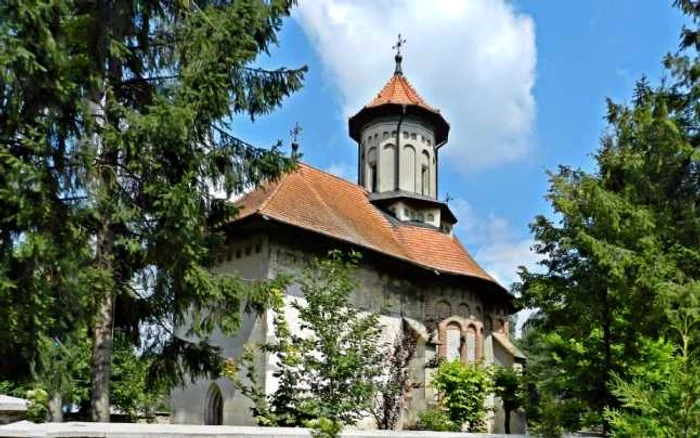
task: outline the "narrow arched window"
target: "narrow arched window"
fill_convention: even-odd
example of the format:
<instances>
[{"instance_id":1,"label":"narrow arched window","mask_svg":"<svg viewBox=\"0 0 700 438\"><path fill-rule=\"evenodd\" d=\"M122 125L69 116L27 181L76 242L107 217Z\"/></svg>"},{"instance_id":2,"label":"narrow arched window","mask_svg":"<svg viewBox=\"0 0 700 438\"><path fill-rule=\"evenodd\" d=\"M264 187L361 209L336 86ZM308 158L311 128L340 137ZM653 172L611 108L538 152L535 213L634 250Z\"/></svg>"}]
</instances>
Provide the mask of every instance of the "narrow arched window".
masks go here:
<instances>
[{"instance_id":1,"label":"narrow arched window","mask_svg":"<svg viewBox=\"0 0 700 438\"><path fill-rule=\"evenodd\" d=\"M369 185L368 189L372 192L376 192L378 184L377 156L377 150L373 147L368 151L368 155L367 164L368 164L367 171L367 181Z\"/></svg>"},{"instance_id":2,"label":"narrow arched window","mask_svg":"<svg viewBox=\"0 0 700 438\"><path fill-rule=\"evenodd\" d=\"M426 195L430 195L430 158L428 152L424 150L421 155L421 171L420 178L421 190L421 194Z\"/></svg>"},{"instance_id":3,"label":"narrow arched window","mask_svg":"<svg viewBox=\"0 0 700 438\"><path fill-rule=\"evenodd\" d=\"M213 382L207 393L204 416L204 421L206 425L223 425L223 399L220 388Z\"/></svg>"},{"instance_id":4,"label":"narrow arched window","mask_svg":"<svg viewBox=\"0 0 700 438\"><path fill-rule=\"evenodd\" d=\"M461 356L461 330L458 324L450 324L447 328L446 332L446 336L445 343L446 341L445 359L450 361L453 360L460 360Z\"/></svg>"},{"instance_id":5,"label":"narrow arched window","mask_svg":"<svg viewBox=\"0 0 700 438\"><path fill-rule=\"evenodd\" d=\"M402 181L401 188L412 192L416 192L416 150L412 145L408 144L403 147L401 162L401 174L402 172L401 181Z\"/></svg>"}]
</instances>

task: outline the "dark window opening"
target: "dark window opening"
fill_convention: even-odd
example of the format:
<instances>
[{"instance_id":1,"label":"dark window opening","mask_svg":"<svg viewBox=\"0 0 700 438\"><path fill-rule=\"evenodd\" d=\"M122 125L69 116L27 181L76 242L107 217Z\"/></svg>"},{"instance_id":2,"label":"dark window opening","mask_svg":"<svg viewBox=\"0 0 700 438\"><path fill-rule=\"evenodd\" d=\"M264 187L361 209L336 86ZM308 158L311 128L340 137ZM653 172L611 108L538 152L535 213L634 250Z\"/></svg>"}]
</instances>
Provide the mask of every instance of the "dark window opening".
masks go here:
<instances>
[{"instance_id":1,"label":"dark window opening","mask_svg":"<svg viewBox=\"0 0 700 438\"><path fill-rule=\"evenodd\" d=\"M424 196L429 194L429 176L428 167L424 165L421 168L421 192Z\"/></svg>"},{"instance_id":2,"label":"dark window opening","mask_svg":"<svg viewBox=\"0 0 700 438\"><path fill-rule=\"evenodd\" d=\"M372 193L377 191L377 172L376 163L370 163L369 166L371 189Z\"/></svg>"},{"instance_id":3,"label":"dark window opening","mask_svg":"<svg viewBox=\"0 0 700 438\"><path fill-rule=\"evenodd\" d=\"M221 425L223 422L223 400L221 392L219 388L216 384L212 384L209 390L207 404L205 414L205 424L210 425Z\"/></svg>"}]
</instances>

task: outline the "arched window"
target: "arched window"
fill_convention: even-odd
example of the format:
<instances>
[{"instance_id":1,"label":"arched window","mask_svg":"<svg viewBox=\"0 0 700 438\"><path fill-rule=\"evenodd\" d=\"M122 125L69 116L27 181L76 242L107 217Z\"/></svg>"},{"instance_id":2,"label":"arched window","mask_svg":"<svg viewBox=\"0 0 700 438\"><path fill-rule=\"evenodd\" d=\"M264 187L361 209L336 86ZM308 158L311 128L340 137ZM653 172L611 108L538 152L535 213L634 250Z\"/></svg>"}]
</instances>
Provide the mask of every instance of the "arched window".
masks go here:
<instances>
[{"instance_id":1,"label":"arched window","mask_svg":"<svg viewBox=\"0 0 700 438\"><path fill-rule=\"evenodd\" d=\"M484 322L485 328L487 332L491 332L493 329L493 322L492 317L487 315L484 320Z\"/></svg>"},{"instance_id":2,"label":"arched window","mask_svg":"<svg viewBox=\"0 0 700 438\"><path fill-rule=\"evenodd\" d=\"M207 393L204 416L204 421L206 425L219 425L223 424L223 398L219 387L213 382Z\"/></svg>"},{"instance_id":3,"label":"arched window","mask_svg":"<svg viewBox=\"0 0 700 438\"><path fill-rule=\"evenodd\" d=\"M378 177L377 170L377 151L374 147L369 150L367 164L368 162L367 173L367 182L369 185L368 189L372 192L376 192L377 190Z\"/></svg>"},{"instance_id":4,"label":"arched window","mask_svg":"<svg viewBox=\"0 0 700 438\"><path fill-rule=\"evenodd\" d=\"M416 153L415 148L411 145L405 145L402 151L403 155L400 162L401 166L401 176L402 188L411 192L415 192L416 183L415 179L416 165Z\"/></svg>"},{"instance_id":5,"label":"arched window","mask_svg":"<svg viewBox=\"0 0 700 438\"><path fill-rule=\"evenodd\" d=\"M394 190L396 174L395 174L396 149L393 143L388 143L382 148L381 157L381 161L380 178L383 185L379 187L380 191L389 190Z\"/></svg>"},{"instance_id":6,"label":"arched window","mask_svg":"<svg viewBox=\"0 0 700 438\"><path fill-rule=\"evenodd\" d=\"M454 323L452 323L447 326L446 332L446 336L445 343L446 341L445 360L461 360L461 330L460 326Z\"/></svg>"},{"instance_id":7,"label":"arched window","mask_svg":"<svg viewBox=\"0 0 700 438\"><path fill-rule=\"evenodd\" d=\"M421 172L420 176L421 178L420 182L421 186L421 194L426 195L430 195L430 159L429 155L426 151L422 151L421 158Z\"/></svg>"},{"instance_id":8,"label":"arched window","mask_svg":"<svg viewBox=\"0 0 700 438\"><path fill-rule=\"evenodd\" d=\"M466 337L466 360L468 363L475 362L477 358L477 339L475 326L471 325L467 328Z\"/></svg>"}]
</instances>

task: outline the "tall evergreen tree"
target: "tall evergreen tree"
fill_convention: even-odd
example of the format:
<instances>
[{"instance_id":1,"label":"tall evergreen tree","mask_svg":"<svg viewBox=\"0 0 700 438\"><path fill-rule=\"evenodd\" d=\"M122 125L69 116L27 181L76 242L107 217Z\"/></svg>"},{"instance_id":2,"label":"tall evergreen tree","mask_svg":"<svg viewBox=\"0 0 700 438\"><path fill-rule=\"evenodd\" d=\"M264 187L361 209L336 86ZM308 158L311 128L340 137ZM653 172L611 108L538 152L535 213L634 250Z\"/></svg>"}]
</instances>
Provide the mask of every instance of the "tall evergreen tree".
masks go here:
<instances>
[{"instance_id":1,"label":"tall evergreen tree","mask_svg":"<svg viewBox=\"0 0 700 438\"><path fill-rule=\"evenodd\" d=\"M691 286L700 276L700 152L698 138L699 114L698 59L698 30L683 29L680 53L667 56L664 62L674 83L654 88L644 79L638 82L633 100L629 106L608 102L608 129L595 156L596 171L592 173L564 166L551 175L551 188L547 196L556 212L557 222L540 215L531 226L537 242L534 249L544 257L542 273L522 270L520 289L525 305L540 308L540 317L532 324L537 346L535 370L543 372L536 379L540 397L570 412L557 414L572 427L604 424L603 411L620 405L611 387L617 379L626 380L634 366L644 360L643 338L655 339L665 335L668 326L669 290L685 290L689 295L698 289ZM677 1L697 26L700 8L695 1ZM550 408L544 408L545 415L552 417Z\"/></svg>"},{"instance_id":2,"label":"tall evergreen tree","mask_svg":"<svg viewBox=\"0 0 700 438\"><path fill-rule=\"evenodd\" d=\"M233 207L211 196L215 188L231 193L277 175L294 165L277 146L267 149L254 148L231 135L231 122L236 115L247 114L252 118L275 109L288 95L300 88L306 68L269 70L254 67L257 57L277 42L276 35L295 0L183 0L168 2L157 0L10 0L0 3L0 209L0 297L4 336L21 335L7 347L23 364L33 360L31 344L44 332L64 333L78 316L92 329L92 419L109 421L109 387L113 327L120 327L137 344L140 325L160 326L161 332L148 347L153 354L152 375L178 383L186 371L195 376L219 367L217 352L204 341L215 325L230 333L237 328L242 302L258 308L266 303L265 287L250 292L236 277L213 273L210 269L224 240L215 227L235 215ZM172 334L173 328L191 322L191 332L204 342L188 342Z\"/></svg>"}]
</instances>

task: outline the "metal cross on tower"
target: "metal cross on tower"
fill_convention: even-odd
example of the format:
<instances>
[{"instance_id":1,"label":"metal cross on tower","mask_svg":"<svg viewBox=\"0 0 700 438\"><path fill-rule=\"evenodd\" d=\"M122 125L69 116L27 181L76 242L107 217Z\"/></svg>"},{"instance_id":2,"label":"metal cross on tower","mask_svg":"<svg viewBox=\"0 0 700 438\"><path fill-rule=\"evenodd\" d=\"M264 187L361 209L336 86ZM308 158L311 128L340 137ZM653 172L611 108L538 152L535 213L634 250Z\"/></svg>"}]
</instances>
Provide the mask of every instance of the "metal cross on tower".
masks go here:
<instances>
[{"instance_id":1,"label":"metal cross on tower","mask_svg":"<svg viewBox=\"0 0 700 438\"><path fill-rule=\"evenodd\" d=\"M402 70L401 61L402 63L401 47L406 43L406 39L402 38L400 33L398 34L397 43L392 47L396 52L395 57L396 65L395 70L395 74L402 74Z\"/></svg>"},{"instance_id":2,"label":"metal cross on tower","mask_svg":"<svg viewBox=\"0 0 700 438\"><path fill-rule=\"evenodd\" d=\"M301 133L303 129L296 121L295 124L289 132L291 138L292 156L295 157L298 155L298 150L299 146L298 142L298 138Z\"/></svg>"}]
</instances>

